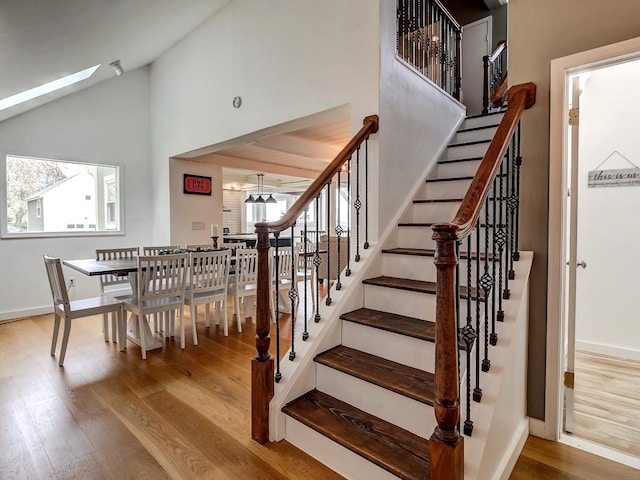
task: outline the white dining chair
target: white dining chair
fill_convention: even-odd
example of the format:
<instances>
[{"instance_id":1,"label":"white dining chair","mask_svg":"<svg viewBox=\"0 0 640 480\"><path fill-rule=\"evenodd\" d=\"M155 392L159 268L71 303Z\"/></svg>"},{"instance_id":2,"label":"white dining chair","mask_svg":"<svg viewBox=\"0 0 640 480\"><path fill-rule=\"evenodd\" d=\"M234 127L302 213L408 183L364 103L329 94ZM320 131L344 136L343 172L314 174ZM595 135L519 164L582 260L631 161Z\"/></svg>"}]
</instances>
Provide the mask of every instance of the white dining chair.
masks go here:
<instances>
[{"instance_id":1,"label":"white dining chair","mask_svg":"<svg viewBox=\"0 0 640 480\"><path fill-rule=\"evenodd\" d=\"M122 276L114 274L100 275L100 281L101 293L119 299L133 295L132 288L128 275ZM96 249L96 260L132 259L138 256L139 252L139 247L130 247L126 248L102 249ZM112 312L111 338L113 342L116 342L117 334L117 326L116 315ZM108 313L103 314L103 328L105 341L109 341L109 330Z\"/></svg>"},{"instance_id":2,"label":"white dining chair","mask_svg":"<svg viewBox=\"0 0 640 480\"><path fill-rule=\"evenodd\" d=\"M170 253L180 250L180 245L167 245L163 246L143 246L143 255L148 256L152 256ZM172 330L171 325L171 320L169 312L164 312L164 317L159 314L154 314L154 331L157 332L163 330L166 336ZM159 327L162 323L163 327Z\"/></svg>"},{"instance_id":3,"label":"white dining chair","mask_svg":"<svg viewBox=\"0 0 640 480\"><path fill-rule=\"evenodd\" d=\"M305 244L296 244L298 251L298 259L296 265L297 280L303 284L303 289L300 297L305 296L309 289L312 302L312 308L315 309L316 294L315 289L315 266L313 262L315 253L315 245L312 245L308 242L306 242L307 251L304 251Z\"/></svg>"},{"instance_id":4,"label":"white dining chair","mask_svg":"<svg viewBox=\"0 0 640 480\"><path fill-rule=\"evenodd\" d=\"M187 262L188 254L170 254L168 255L146 256L138 256L138 277L136 294L123 300L123 306L126 311L138 316L140 333L144 331L144 324L147 320L147 315L178 311L180 323L180 340L181 348L185 349L184 318L184 304ZM142 358L146 360L146 352L145 335L140 334L140 344L142 352Z\"/></svg>"},{"instance_id":5,"label":"white dining chair","mask_svg":"<svg viewBox=\"0 0 640 480\"><path fill-rule=\"evenodd\" d=\"M148 256L159 255L166 252L172 252L180 249L180 245L169 245L167 246L143 246L143 255Z\"/></svg>"},{"instance_id":6,"label":"white dining chair","mask_svg":"<svg viewBox=\"0 0 640 480\"><path fill-rule=\"evenodd\" d=\"M117 315L119 338L122 351L125 344L125 329L123 318L123 302L105 295L77 300L70 300L68 294L61 263L60 258L45 255L44 260L53 301L54 317L54 325L51 349L51 355L54 356L61 319L64 318L63 335L58 364L63 367L69 338L72 320L112 312Z\"/></svg>"},{"instance_id":7,"label":"white dining chair","mask_svg":"<svg viewBox=\"0 0 640 480\"><path fill-rule=\"evenodd\" d=\"M205 305L205 326L209 327L210 323L209 316L210 305L216 305L219 301L225 337L228 335L227 294L231 253L228 249L210 252L191 252L189 259L189 280L185 295L185 303L190 306L190 312L194 346L198 344L197 335L197 305ZM241 322L238 317L239 328Z\"/></svg>"},{"instance_id":8,"label":"white dining chair","mask_svg":"<svg viewBox=\"0 0 640 480\"><path fill-rule=\"evenodd\" d=\"M187 244L186 247L187 250L211 250L213 247L213 243L208 243L210 244Z\"/></svg>"},{"instance_id":9,"label":"white dining chair","mask_svg":"<svg viewBox=\"0 0 640 480\"><path fill-rule=\"evenodd\" d=\"M276 318L276 296L281 294L281 292L289 292L293 284L297 284L297 264L299 260L299 246L290 247L281 247L269 257L270 265L270 276L271 280L270 285L271 294L270 303L272 318L275 323ZM290 298L284 295L281 300L287 302L283 310L287 310L290 305ZM296 308L297 298L296 301L292 310Z\"/></svg>"},{"instance_id":10,"label":"white dining chair","mask_svg":"<svg viewBox=\"0 0 640 480\"><path fill-rule=\"evenodd\" d=\"M252 317L253 313L253 302L257 292L257 269L258 253L257 249L246 249L237 249L235 257L234 274L230 279L229 292L233 296L234 306L234 313L238 321L238 331L241 332L240 300L243 302L245 318Z\"/></svg>"},{"instance_id":11,"label":"white dining chair","mask_svg":"<svg viewBox=\"0 0 640 480\"><path fill-rule=\"evenodd\" d=\"M247 246L246 242L219 242L219 247L221 248L238 249L243 248L247 248Z\"/></svg>"}]
</instances>

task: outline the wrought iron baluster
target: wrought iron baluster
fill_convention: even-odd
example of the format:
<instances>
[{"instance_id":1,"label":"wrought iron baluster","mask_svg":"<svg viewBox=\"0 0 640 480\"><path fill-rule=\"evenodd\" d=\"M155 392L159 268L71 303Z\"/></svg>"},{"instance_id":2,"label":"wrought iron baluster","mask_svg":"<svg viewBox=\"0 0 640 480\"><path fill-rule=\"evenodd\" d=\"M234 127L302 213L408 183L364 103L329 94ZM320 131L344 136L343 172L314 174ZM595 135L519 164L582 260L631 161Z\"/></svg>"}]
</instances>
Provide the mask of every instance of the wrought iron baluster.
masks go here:
<instances>
[{"instance_id":1,"label":"wrought iron baluster","mask_svg":"<svg viewBox=\"0 0 640 480\"><path fill-rule=\"evenodd\" d=\"M516 138L515 134L512 138L512 153L510 174L511 176L511 193L508 201L510 226L510 254L508 259L510 268L508 278L512 281L515 277L514 265L515 245L515 213L518 207L518 198L515 190L517 162Z\"/></svg>"},{"instance_id":2,"label":"wrought iron baluster","mask_svg":"<svg viewBox=\"0 0 640 480\"><path fill-rule=\"evenodd\" d=\"M481 322L480 301L480 286L479 282L480 276L480 257L481 253L480 242L481 227L480 222L477 221L475 231L476 237L475 264L476 268L475 307L475 321L476 319L475 329L479 339L480 333ZM480 358L480 345L478 341L475 352L475 387L473 393L473 400L476 402L480 402L482 397L482 390L480 386L480 367L481 363ZM469 285L467 293L471 297L471 289Z\"/></svg>"},{"instance_id":3,"label":"wrought iron baluster","mask_svg":"<svg viewBox=\"0 0 640 480\"><path fill-rule=\"evenodd\" d=\"M500 164L499 179L499 204L498 227L495 233L495 242L498 248L498 265L499 269L498 276L498 304L497 321L501 322L504 321L503 298L502 294L503 290L503 254L506 238L506 234L504 230L504 221L503 212L505 203L503 186L504 176L503 177L505 159L503 158ZM506 156L510 153L507 151Z\"/></svg>"},{"instance_id":4,"label":"wrought iron baluster","mask_svg":"<svg viewBox=\"0 0 640 480\"><path fill-rule=\"evenodd\" d=\"M471 308L471 296L466 294L466 322L462 332L462 337L465 343L466 361L466 402L465 406L466 414L463 429L465 435L471 436L474 425L471 416L471 354L477 335L472 323ZM471 259L472 245L471 234L467 238L467 260L466 279L467 291L472 283L472 266ZM457 295L459 297L459 290Z\"/></svg>"},{"instance_id":5,"label":"wrought iron baluster","mask_svg":"<svg viewBox=\"0 0 640 480\"><path fill-rule=\"evenodd\" d=\"M345 272L345 276L351 276L351 269L350 265L351 259L351 197L351 161L352 157L350 156L346 162L347 168L347 232L347 262Z\"/></svg>"},{"instance_id":6,"label":"wrought iron baluster","mask_svg":"<svg viewBox=\"0 0 640 480\"><path fill-rule=\"evenodd\" d=\"M331 230L331 191L332 181L329 181L326 186L326 212L327 217L326 222L326 231L328 232L327 239L327 260L326 264L327 278L327 296L325 302L327 306L331 305L332 301L331 294L331 248L331 238L330 234Z\"/></svg>"},{"instance_id":7,"label":"wrought iron baluster","mask_svg":"<svg viewBox=\"0 0 640 480\"><path fill-rule=\"evenodd\" d=\"M291 256L290 265L291 269L290 288L288 293L291 309L291 346L288 360L292 361L296 358L295 347L295 327L297 320L297 309L298 289L296 280L297 276L296 274L298 257L294 243L295 242L291 241L290 252ZM293 241L294 235L294 226L291 226L291 230L290 232L291 238ZM278 287L280 286L276 284L276 296L279 296Z\"/></svg>"},{"instance_id":8,"label":"wrought iron baluster","mask_svg":"<svg viewBox=\"0 0 640 480\"><path fill-rule=\"evenodd\" d=\"M516 261L520 260L519 243L520 210L519 208L520 200L520 189L521 167L522 163L521 148L521 123L519 120L516 136L517 134L517 142L516 165L517 170L516 175L516 195L517 203L515 223L514 227L515 231L515 242L513 256L513 260Z\"/></svg>"},{"instance_id":9,"label":"wrought iron baluster","mask_svg":"<svg viewBox=\"0 0 640 480\"><path fill-rule=\"evenodd\" d=\"M368 240L369 226L369 192L368 185L369 187L368 176L368 145L369 137L367 136L365 140L365 171L364 175L365 191L365 240L363 245L363 249L368 249L370 245Z\"/></svg>"},{"instance_id":10,"label":"wrought iron baluster","mask_svg":"<svg viewBox=\"0 0 640 480\"><path fill-rule=\"evenodd\" d=\"M497 204L500 200L497 196L496 192L497 188L497 179L494 177L492 188L492 219L491 223L492 227L491 256L492 275L493 281L493 287L491 290L491 325L490 344L494 346L497 345L498 337L496 330L496 290L495 286L496 276L496 238L495 234L497 226Z\"/></svg>"},{"instance_id":11,"label":"wrought iron baluster","mask_svg":"<svg viewBox=\"0 0 640 480\"><path fill-rule=\"evenodd\" d=\"M358 147L356 151L356 198L354 204L356 211L356 248L355 261L359 262L361 258L360 255L360 211L362 204L360 198L360 147Z\"/></svg>"},{"instance_id":12,"label":"wrought iron baluster","mask_svg":"<svg viewBox=\"0 0 640 480\"><path fill-rule=\"evenodd\" d=\"M280 369L280 332L279 309L279 295L276 293L275 298L274 319L276 326L276 367L275 380L277 384L281 380L282 376ZM273 273L272 271L273 276L270 280L270 283L276 281L276 287L279 269L279 232L274 234L275 242L275 256L274 260L275 266ZM274 301L271 297L269 301Z\"/></svg>"},{"instance_id":13,"label":"wrought iron baluster","mask_svg":"<svg viewBox=\"0 0 640 480\"><path fill-rule=\"evenodd\" d=\"M335 231L337 239L337 265L336 276L337 276L335 289L338 291L342 289L341 278L341 237L344 230L343 229L340 222L340 218L341 190L341 169L337 174L337 184L336 203L337 213Z\"/></svg>"},{"instance_id":14,"label":"wrought iron baluster","mask_svg":"<svg viewBox=\"0 0 640 480\"><path fill-rule=\"evenodd\" d=\"M319 228L316 228L317 231L315 241L315 252L313 260L313 264L315 269L315 277L316 301L315 303L316 311L313 322L317 323L321 320L320 309L320 298L319 283L320 285L319 271L322 260L319 253L320 249L319 244L320 239ZM318 195L315 200L315 215L316 227L320 227L319 212L320 196Z\"/></svg>"},{"instance_id":15,"label":"wrought iron baluster","mask_svg":"<svg viewBox=\"0 0 640 480\"><path fill-rule=\"evenodd\" d=\"M309 241L308 236L308 214L309 206L305 210L304 219L303 236L304 240L302 245L303 249L303 262L301 262L303 269L303 274L304 278L303 282L304 288L304 329L302 339L304 341L308 340L309 336L308 327L308 300L307 287L309 286L312 293L314 286L312 285L308 285L308 245Z\"/></svg>"},{"instance_id":16,"label":"wrought iron baluster","mask_svg":"<svg viewBox=\"0 0 640 480\"><path fill-rule=\"evenodd\" d=\"M484 257L484 271L480 281L484 294L484 357L482 363L482 372L489 372L491 363L489 359L489 294L492 289L494 280L489 271L489 232L490 228L489 201L488 195L485 201L485 218Z\"/></svg>"},{"instance_id":17,"label":"wrought iron baluster","mask_svg":"<svg viewBox=\"0 0 640 480\"><path fill-rule=\"evenodd\" d=\"M505 193L506 197L505 202L505 222L506 242L504 260L505 265L504 266L505 272L503 296L505 300L510 298L509 280L510 274L511 240L511 226L510 222L511 210L511 195L510 182L513 151L514 151L513 146L510 146L508 150L508 154L504 161L505 165Z\"/></svg>"}]
</instances>

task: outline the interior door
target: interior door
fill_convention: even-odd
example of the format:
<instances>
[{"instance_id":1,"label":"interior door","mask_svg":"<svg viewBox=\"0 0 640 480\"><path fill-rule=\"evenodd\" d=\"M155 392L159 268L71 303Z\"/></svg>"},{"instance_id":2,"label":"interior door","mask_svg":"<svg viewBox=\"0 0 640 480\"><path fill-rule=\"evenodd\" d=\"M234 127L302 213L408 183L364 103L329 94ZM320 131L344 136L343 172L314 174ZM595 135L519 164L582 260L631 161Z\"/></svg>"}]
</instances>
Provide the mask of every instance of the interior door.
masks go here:
<instances>
[{"instance_id":1,"label":"interior door","mask_svg":"<svg viewBox=\"0 0 640 480\"><path fill-rule=\"evenodd\" d=\"M578 264L578 240L577 236L578 228L578 197L579 121L580 76L576 75L569 78L569 96L570 100L568 122L568 149L569 169L567 177L568 183L567 193L568 197L567 206L568 229L569 235L567 243L568 251L566 269L567 286L566 333L565 337L566 341L564 383L565 412L564 419L564 431L573 433L574 423L574 394L575 360L576 306L576 291L577 269L586 267L584 261Z\"/></svg>"},{"instance_id":2,"label":"interior door","mask_svg":"<svg viewBox=\"0 0 640 480\"><path fill-rule=\"evenodd\" d=\"M491 49L492 41L492 17L489 16L464 26L463 25L462 46L462 80L463 102L467 108L467 115L475 115L482 113L483 91L483 57L492 53Z\"/></svg>"}]
</instances>

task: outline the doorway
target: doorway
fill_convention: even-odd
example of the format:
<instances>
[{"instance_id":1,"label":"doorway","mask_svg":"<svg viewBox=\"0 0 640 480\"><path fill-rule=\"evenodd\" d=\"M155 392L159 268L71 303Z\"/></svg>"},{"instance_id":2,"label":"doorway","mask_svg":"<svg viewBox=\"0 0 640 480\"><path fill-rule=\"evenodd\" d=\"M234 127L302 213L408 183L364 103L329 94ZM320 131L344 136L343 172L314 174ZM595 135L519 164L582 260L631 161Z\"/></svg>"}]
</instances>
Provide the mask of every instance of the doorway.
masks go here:
<instances>
[{"instance_id":1,"label":"doorway","mask_svg":"<svg viewBox=\"0 0 640 480\"><path fill-rule=\"evenodd\" d=\"M483 106L483 80L484 74L483 57L487 55L491 55L492 35L492 17L489 16L463 26L462 47L462 78L463 102L467 109L468 116L481 114Z\"/></svg>"},{"instance_id":2,"label":"doorway","mask_svg":"<svg viewBox=\"0 0 640 480\"><path fill-rule=\"evenodd\" d=\"M635 113L640 109L640 94L635 92L640 70L638 53L617 56L603 56L596 61L578 63L576 58L564 59L563 69L555 69L556 83L552 82L552 113L554 99L553 90L560 84L558 73L562 74L562 124L552 122L552 156L561 131L560 180L555 200L550 192L550 213L553 206L561 210L559 253L556 258L561 261L562 271L557 279L560 292L556 312L559 316L556 367L560 370L547 378L555 378L558 410L556 438L636 467L640 467L640 423L635 419L640 397L637 381L640 377L640 325L634 320L637 315L634 266L640 266L640 249L636 255L633 241L640 232L640 218L636 211L640 201L640 139L637 134ZM550 234L550 276L553 240ZM551 369L554 362L553 355L549 355Z\"/></svg>"}]
</instances>

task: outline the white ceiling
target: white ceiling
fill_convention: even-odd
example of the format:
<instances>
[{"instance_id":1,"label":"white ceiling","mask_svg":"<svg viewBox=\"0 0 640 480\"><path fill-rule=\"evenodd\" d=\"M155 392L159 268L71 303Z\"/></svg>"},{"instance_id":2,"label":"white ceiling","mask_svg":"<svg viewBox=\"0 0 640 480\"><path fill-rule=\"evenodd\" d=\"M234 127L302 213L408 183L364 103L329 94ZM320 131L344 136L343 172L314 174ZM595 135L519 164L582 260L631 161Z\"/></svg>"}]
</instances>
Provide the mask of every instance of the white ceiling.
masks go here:
<instances>
[{"instance_id":1,"label":"white ceiling","mask_svg":"<svg viewBox=\"0 0 640 480\"><path fill-rule=\"evenodd\" d=\"M103 65L88 80L0 112L0 121L105 80L114 78L115 74L109 64L118 59L126 72L149 64L218 11L233 0L0 0L0 99L60 78L98 64ZM193 159L211 153L224 156L224 176L230 177L224 182L250 183L256 172L265 172L264 185L285 185L315 177L351 137L349 117L342 108L328 113L301 119L216 146L205 146L182 157ZM284 166L288 168L289 175L282 174ZM296 177L294 167L302 167Z\"/></svg>"},{"instance_id":2,"label":"white ceiling","mask_svg":"<svg viewBox=\"0 0 640 480\"><path fill-rule=\"evenodd\" d=\"M76 85L0 112L0 121L72 92L114 77L110 63L119 59L125 72L148 64L232 0L0 0L0 98L4 98L98 64L102 65L91 78Z\"/></svg>"}]
</instances>

